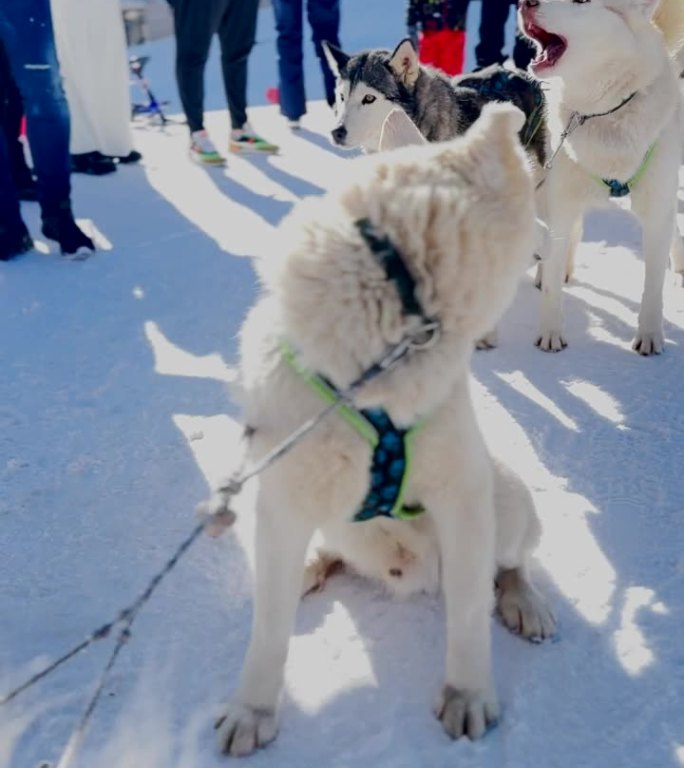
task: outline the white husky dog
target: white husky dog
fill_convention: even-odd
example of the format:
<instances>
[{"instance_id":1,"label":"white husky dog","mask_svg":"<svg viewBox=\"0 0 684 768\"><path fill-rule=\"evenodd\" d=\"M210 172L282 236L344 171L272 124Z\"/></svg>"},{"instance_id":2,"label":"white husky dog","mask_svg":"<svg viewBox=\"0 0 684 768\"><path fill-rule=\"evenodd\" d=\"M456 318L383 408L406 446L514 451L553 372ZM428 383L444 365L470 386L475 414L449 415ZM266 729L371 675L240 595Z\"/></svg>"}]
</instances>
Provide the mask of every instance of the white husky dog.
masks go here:
<instances>
[{"instance_id":1,"label":"white husky dog","mask_svg":"<svg viewBox=\"0 0 684 768\"><path fill-rule=\"evenodd\" d=\"M257 461L307 419L321 410L330 391L343 390L403 338L414 337L414 345L393 369L363 386L348 406L328 418L257 479L255 597L252 637L238 691L216 724L222 751L245 756L275 738L286 655L301 592L306 551L315 530L323 532L325 550L390 583L411 582L409 589L427 586L441 576L448 628L445 680L435 711L449 736L479 738L499 713L490 661L490 616L497 579L499 611L507 625L526 636L546 637L554 631L554 619L527 577L528 559L539 532L529 491L517 476L492 460L478 428L468 389L468 365L474 340L491 326L511 301L536 236L532 175L516 135L524 115L510 105L491 105L464 137L446 143L407 148L353 160L352 182L322 198L303 201L283 224L279 233L283 256L264 265L265 294L248 315L241 333L241 383L245 421L254 429L248 443L248 459ZM394 451L404 430L408 430L396 518L389 517L373 473L387 460L379 454ZM403 144L402 130L388 126L388 140ZM381 420L397 427L388 433ZM407 120L399 111L391 120Z\"/></svg>"},{"instance_id":2,"label":"white husky dog","mask_svg":"<svg viewBox=\"0 0 684 768\"><path fill-rule=\"evenodd\" d=\"M682 101L672 55L684 36L684 2L677 0L643 0L522 0L520 7L521 27L538 44L539 54L529 67L536 77L550 82L547 95L552 148L560 148L542 188L541 209L551 232L551 245L543 264L541 325L537 344L544 351L558 351L566 346L562 325L561 296L566 267L581 233L581 217L587 208L606 204L612 197L631 196L631 209L642 225L645 266L645 282L634 347L641 355L659 354L664 348L662 292L669 254L675 271L684 272L684 255L676 226L676 198L682 139Z\"/></svg>"}]
</instances>

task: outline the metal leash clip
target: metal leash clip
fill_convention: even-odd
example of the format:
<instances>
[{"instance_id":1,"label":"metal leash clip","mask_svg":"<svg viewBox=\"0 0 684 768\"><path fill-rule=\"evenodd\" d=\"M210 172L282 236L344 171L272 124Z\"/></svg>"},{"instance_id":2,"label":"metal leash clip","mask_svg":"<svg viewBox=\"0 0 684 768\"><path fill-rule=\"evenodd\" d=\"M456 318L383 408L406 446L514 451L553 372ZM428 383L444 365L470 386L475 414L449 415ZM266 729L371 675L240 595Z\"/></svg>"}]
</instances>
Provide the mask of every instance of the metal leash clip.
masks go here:
<instances>
[{"instance_id":1,"label":"metal leash clip","mask_svg":"<svg viewBox=\"0 0 684 768\"><path fill-rule=\"evenodd\" d=\"M441 333L441 323L437 320L431 320L426 322L410 336L409 343L409 349L413 351L423 351L431 348L436 344L440 337Z\"/></svg>"}]
</instances>

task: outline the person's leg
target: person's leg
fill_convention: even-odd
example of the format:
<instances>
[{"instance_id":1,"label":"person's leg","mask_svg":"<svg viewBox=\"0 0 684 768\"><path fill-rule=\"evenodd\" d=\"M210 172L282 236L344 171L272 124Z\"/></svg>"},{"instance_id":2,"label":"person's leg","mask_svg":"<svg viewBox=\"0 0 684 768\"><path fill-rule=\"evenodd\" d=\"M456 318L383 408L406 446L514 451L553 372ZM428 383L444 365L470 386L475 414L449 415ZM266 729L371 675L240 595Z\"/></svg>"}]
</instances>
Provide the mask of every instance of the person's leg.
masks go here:
<instances>
[{"instance_id":1,"label":"person's leg","mask_svg":"<svg viewBox=\"0 0 684 768\"><path fill-rule=\"evenodd\" d=\"M476 60L478 68L483 68L490 65L503 63L505 57L502 52L505 39L505 26L510 10L510 0L482 0L481 7L481 17L479 31L479 41L475 50Z\"/></svg>"},{"instance_id":2,"label":"person's leg","mask_svg":"<svg viewBox=\"0 0 684 768\"><path fill-rule=\"evenodd\" d=\"M327 41L340 48L339 37L340 13L339 0L307 0L307 17L312 30L312 38L316 53L319 59L324 81L327 102L332 107L335 102L335 78L329 66L322 47L322 42Z\"/></svg>"},{"instance_id":3,"label":"person's leg","mask_svg":"<svg viewBox=\"0 0 684 768\"><path fill-rule=\"evenodd\" d=\"M10 148L16 143L18 131L14 125L11 113L11 102L12 92L15 87L8 60L1 42L0 43L0 121L2 125L0 132L0 261L4 261L18 255L31 247L31 242L21 216L12 159L13 152ZM0 26L0 36L3 31Z\"/></svg>"},{"instance_id":4,"label":"person's leg","mask_svg":"<svg viewBox=\"0 0 684 768\"><path fill-rule=\"evenodd\" d=\"M303 65L303 9L302 0L273 0L273 7L276 21L279 77L280 107L282 114L290 120L298 120L306 111Z\"/></svg>"},{"instance_id":5,"label":"person's leg","mask_svg":"<svg viewBox=\"0 0 684 768\"><path fill-rule=\"evenodd\" d=\"M0 25L12 71L23 101L26 116L28 137L38 184L38 198L40 203L45 236L58 241L64 254L76 254L82 249L94 250L93 242L77 226L72 215L70 195L69 114L66 100L62 86L55 47L49 0L4 0L0 9Z\"/></svg>"},{"instance_id":6,"label":"person's leg","mask_svg":"<svg viewBox=\"0 0 684 768\"><path fill-rule=\"evenodd\" d=\"M204 73L213 34L217 31L224 0L174 0L173 6L176 43L176 75L179 94L190 132L200 131L204 129L203 117L204 103Z\"/></svg>"},{"instance_id":7,"label":"person's leg","mask_svg":"<svg viewBox=\"0 0 684 768\"><path fill-rule=\"evenodd\" d=\"M6 261L31 249L33 244L21 216L17 192L12 175L11 163L4 131L0 131L0 261Z\"/></svg>"},{"instance_id":8,"label":"person's leg","mask_svg":"<svg viewBox=\"0 0 684 768\"><path fill-rule=\"evenodd\" d=\"M432 58L429 62L426 58L425 63L430 63L446 74L452 77L463 72L465 32L459 29L443 29L432 33Z\"/></svg>"},{"instance_id":9,"label":"person's leg","mask_svg":"<svg viewBox=\"0 0 684 768\"><path fill-rule=\"evenodd\" d=\"M70 196L69 133L69 113L61 81L53 38L49 0L28 0L28 9L22 0L6 0L3 4L7 32L4 41L14 77L23 101L31 152L38 181L38 194L44 216L60 209Z\"/></svg>"},{"instance_id":10,"label":"person's leg","mask_svg":"<svg viewBox=\"0 0 684 768\"><path fill-rule=\"evenodd\" d=\"M438 33L434 30L426 30L420 33L418 50L419 56L419 61L423 64L439 68L439 52L436 38Z\"/></svg>"},{"instance_id":11,"label":"person's leg","mask_svg":"<svg viewBox=\"0 0 684 768\"><path fill-rule=\"evenodd\" d=\"M248 58L255 42L258 7L258 0L228 0L219 23L218 31L222 54L222 68L225 91L233 129L242 128L247 121L246 104Z\"/></svg>"},{"instance_id":12,"label":"person's leg","mask_svg":"<svg viewBox=\"0 0 684 768\"><path fill-rule=\"evenodd\" d=\"M0 40L0 122L4 133L14 182L20 199L36 200L36 192L35 181L26 160L23 144L20 139L21 125L23 114L23 106L20 94L13 77L7 55L3 45Z\"/></svg>"}]
</instances>

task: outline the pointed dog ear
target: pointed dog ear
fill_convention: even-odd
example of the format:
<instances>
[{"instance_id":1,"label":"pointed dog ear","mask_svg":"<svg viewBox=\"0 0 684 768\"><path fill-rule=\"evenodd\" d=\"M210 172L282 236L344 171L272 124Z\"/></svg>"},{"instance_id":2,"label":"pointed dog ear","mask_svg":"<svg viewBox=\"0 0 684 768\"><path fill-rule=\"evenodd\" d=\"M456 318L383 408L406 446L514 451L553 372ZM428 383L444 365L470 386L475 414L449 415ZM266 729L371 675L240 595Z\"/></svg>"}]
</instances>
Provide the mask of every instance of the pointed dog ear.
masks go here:
<instances>
[{"instance_id":1,"label":"pointed dog ear","mask_svg":"<svg viewBox=\"0 0 684 768\"><path fill-rule=\"evenodd\" d=\"M340 78L340 73L345 67L351 57L331 43L327 41L322 41L322 48L329 66L336 78Z\"/></svg>"},{"instance_id":2,"label":"pointed dog ear","mask_svg":"<svg viewBox=\"0 0 684 768\"><path fill-rule=\"evenodd\" d=\"M420 66L418 60L417 53L410 39L406 38L400 42L391 55L389 62L390 67L399 79L407 86L412 86L417 79L420 72Z\"/></svg>"},{"instance_id":3,"label":"pointed dog ear","mask_svg":"<svg viewBox=\"0 0 684 768\"><path fill-rule=\"evenodd\" d=\"M422 145L427 143L427 141L407 114L399 108L395 108L390 113L385 120L382 127L379 145L379 151L383 151L413 145Z\"/></svg>"}]
</instances>

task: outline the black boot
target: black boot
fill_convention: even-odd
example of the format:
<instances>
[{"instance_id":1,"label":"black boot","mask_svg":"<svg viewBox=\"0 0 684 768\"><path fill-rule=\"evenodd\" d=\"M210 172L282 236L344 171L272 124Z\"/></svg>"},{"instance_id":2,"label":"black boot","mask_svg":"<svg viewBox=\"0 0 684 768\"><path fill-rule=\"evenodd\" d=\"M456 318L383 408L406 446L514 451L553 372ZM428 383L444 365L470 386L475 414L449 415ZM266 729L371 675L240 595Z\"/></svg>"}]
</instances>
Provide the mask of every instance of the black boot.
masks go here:
<instances>
[{"instance_id":1,"label":"black boot","mask_svg":"<svg viewBox=\"0 0 684 768\"><path fill-rule=\"evenodd\" d=\"M107 157L99 152L91 152L80 154L71 154L71 168L73 173L82 173L92 175L104 175L116 171L116 165L112 158Z\"/></svg>"},{"instance_id":2,"label":"black boot","mask_svg":"<svg viewBox=\"0 0 684 768\"><path fill-rule=\"evenodd\" d=\"M0 225L0 261L8 261L21 255L29 251L33 248L33 242L24 223L20 220L16 227L8 229Z\"/></svg>"},{"instance_id":3,"label":"black boot","mask_svg":"<svg viewBox=\"0 0 684 768\"><path fill-rule=\"evenodd\" d=\"M44 214L43 219L42 231L45 237L57 241L60 246L63 255L80 255L85 257L95 250L94 242L78 226L75 221L69 204L65 204L54 213Z\"/></svg>"},{"instance_id":4,"label":"black boot","mask_svg":"<svg viewBox=\"0 0 684 768\"><path fill-rule=\"evenodd\" d=\"M142 154L136 150L131 150L127 155L121 156L112 156L104 155L105 158L109 158L116 162L120 164L135 164L139 162L142 158Z\"/></svg>"}]
</instances>

